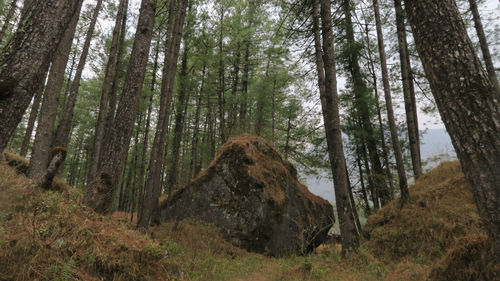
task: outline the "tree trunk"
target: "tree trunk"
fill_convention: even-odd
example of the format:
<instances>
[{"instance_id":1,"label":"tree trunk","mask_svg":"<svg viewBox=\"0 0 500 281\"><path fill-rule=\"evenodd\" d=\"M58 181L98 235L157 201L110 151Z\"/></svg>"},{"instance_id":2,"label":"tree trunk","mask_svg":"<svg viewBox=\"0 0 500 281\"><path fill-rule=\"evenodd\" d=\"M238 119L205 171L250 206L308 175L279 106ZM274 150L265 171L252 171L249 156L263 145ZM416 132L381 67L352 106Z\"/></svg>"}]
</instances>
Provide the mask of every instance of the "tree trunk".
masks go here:
<instances>
[{"instance_id":1,"label":"tree trunk","mask_svg":"<svg viewBox=\"0 0 500 281\"><path fill-rule=\"evenodd\" d=\"M380 196L383 205L392 199L387 189L387 184L377 148L377 139L371 121L369 100L371 99L370 92L366 84L359 64L360 48L355 40L354 31L351 12L352 8L351 0L344 0L342 4L345 16L346 37L348 46L348 69L351 75L353 86L353 90L355 97L354 103L361 122L360 123L361 127L365 133L362 136L362 141L366 143L368 149L370 162L372 167L371 172L369 175L373 184L373 188Z\"/></svg>"},{"instance_id":2,"label":"tree trunk","mask_svg":"<svg viewBox=\"0 0 500 281\"><path fill-rule=\"evenodd\" d=\"M171 1L169 9L169 17L167 31L167 46L166 50L162 76L163 78L161 86L160 109L156 131L150 156L149 169L145 187L144 204L138 222L138 227L143 230L147 229L153 217L153 213L158 206L158 199L161 194L161 178L163 167L165 146L165 142L168 128L173 86L177 65L177 59L178 57L186 8L187 0L178 0L177 6L175 1Z\"/></svg>"},{"instance_id":3,"label":"tree trunk","mask_svg":"<svg viewBox=\"0 0 500 281\"><path fill-rule=\"evenodd\" d=\"M415 94L413 88L413 81L411 75L411 69L409 53L406 35L406 29L403 9L401 4L401 0L394 0L395 5L397 33L401 67L403 90L408 131L409 145L412 163L413 173L416 181L422 174L419 133L417 116L417 111L416 104L411 101L415 100Z\"/></svg>"},{"instance_id":4,"label":"tree trunk","mask_svg":"<svg viewBox=\"0 0 500 281\"><path fill-rule=\"evenodd\" d=\"M0 62L1 67L0 74L0 156L6 146L15 129L21 120L24 113L29 105L34 93L43 82L46 72L60 42L64 35L65 31L82 0L72 1L52 1L48 0L35 2L28 7L30 12L21 18L21 26L12 39L4 49Z\"/></svg>"},{"instance_id":5,"label":"tree trunk","mask_svg":"<svg viewBox=\"0 0 500 281\"><path fill-rule=\"evenodd\" d=\"M17 4L18 0L13 0L11 3L8 13L5 18L4 23L0 31L0 45L2 42L4 37L7 30L10 25L10 22L17 8Z\"/></svg>"},{"instance_id":6,"label":"tree trunk","mask_svg":"<svg viewBox=\"0 0 500 281\"><path fill-rule=\"evenodd\" d=\"M86 63L92 39L97 21L102 5L103 0L97 0L89 27L87 31L79 62L76 69L75 76L72 83L68 100L63 110L63 114L56 131L52 145L55 146L67 147L69 142L71 131L75 105L77 100L81 79Z\"/></svg>"},{"instance_id":7,"label":"tree trunk","mask_svg":"<svg viewBox=\"0 0 500 281\"><path fill-rule=\"evenodd\" d=\"M479 41L483 58L490 81L497 90L500 91L500 86L495 70L492 60L485 34L478 9L477 5L476 0L469 0L470 7L473 17L474 24Z\"/></svg>"},{"instance_id":8,"label":"tree trunk","mask_svg":"<svg viewBox=\"0 0 500 281\"><path fill-rule=\"evenodd\" d=\"M52 152L52 158L49 165L44 174L39 180L38 178L38 185L42 188L46 190L50 189L53 179L55 176L57 171L64 160L67 152L65 148L59 147L55 147Z\"/></svg>"},{"instance_id":9,"label":"tree trunk","mask_svg":"<svg viewBox=\"0 0 500 281\"><path fill-rule=\"evenodd\" d=\"M373 6L375 15L378 43L380 59L382 71L382 75L388 120L390 129L393 148L396 161L397 173L398 171L399 184L401 195L401 206L407 203L410 199L408 188L406 173L404 165L402 153L400 147L392 103L391 91L389 81L384 41L379 10L378 0L373 0Z\"/></svg>"},{"instance_id":10,"label":"tree trunk","mask_svg":"<svg viewBox=\"0 0 500 281\"><path fill-rule=\"evenodd\" d=\"M500 91L493 85L475 52L454 0L445 0L437 2L428 0L405 0L407 12L412 27L417 49L421 59L440 113L461 163L463 172L471 187L479 212L493 245L497 262L500 262Z\"/></svg>"},{"instance_id":11,"label":"tree trunk","mask_svg":"<svg viewBox=\"0 0 500 281\"><path fill-rule=\"evenodd\" d=\"M223 46L224 15L225 13L224 6L221 2L220 7L220 18L219 25L220 29L219 34L219 43L218 41L219 47L219 73L217 90L219 118L220 138L221 144L224 144L226 141L225 129L226 131L225 122L225 100L224 96L225 88L225 76Z\"/></svg>"},{"instance_id":12,"label":"tree trunk","mask_svg":"<svg viewBox=\"0 0 500 281\"><path fill-rule=\"evenodd\" d=\"M89 182L96 177L99 163L99 157L101 153L101 149L105 132L106 118L109 113L109 100L113 76L116 71L116 60L118 43L120 35L121 25L125 10L126 0L120 0L118 10L115 21L115 25L112 33L112 37L108 59L106 66L101 94L100 104L94 137L94 142L88 176L88 180Z\"/></svg>"},{"instance_id":13,"label":"tree trunk","mask_svg":"<svg viewBox=\"0 0 500 281\"><path fill-rule=\"evenodd\" d=\"M325 0L321 0L321 10L319 0L313 0L313 24L315 43L317 69L324 123L328 148L329 158L332 170L334 181L336 202L342 240L342 251L344 255L348 255L359 247L359 240L355 223L353 219L353 211L350 202L345 165L345 160L342 142L340 123L339 108L336 81L332 23L330 1ZM321 12L321 28L323 40L321 43L320 34L320 10Z\"/></svg>"},{"instance_id":14,"label":"tree trunk","mask_svg":"<svg viewBox=\"0 0 500 281\"><path fill-rule=\"evenodd\" d=\"M44 89L45 88L41 87L36 91L33 101L30 113L26 130L22 144L20 152L20 156L25 157L26 157L28 150L29 145L31 141L33 131L36 119L37 119L38 114Z\"/></svg>"},{"instance_id":15,"label":"tree trunk","mask_svg":"<svg viewBox=\"0 0 500 281\"><path fill-rule=\"evenodd\" d=\"M63 86L66 66L71 50L72 43L80 14L82 3L80 3L65 33L63 38L58 47L57 52L50 68L47 84L44 92L33 146L28 176L32 178L38 178L43 174L49 163L50 159L51 144L52 140L61 90ZM42 89L43 82L39 85Z\"/></svg>"},{"instance_id":16,"label":"tree trunk","mask_svg":"<svg viewBox=\"0 0 500 281\"><path fill-rule=\"evenodd\" d=\"M114 126L108 129L108 133L110 136L103 146L103 155L98 173L98 177L92 181L85 194L84 203L100 213L109 213L119 178L122 173L124 165L127 155L134 123L137 115L145 74L153 32L157 0L142 0L136 33L122 94L114 122Z\"/></svg>"},{"instance_id":17,"label":"tree trunk","mask_svg":"<svg viewBox=\"0 0 500 281\"><path fill-rule=\"evenodd\" d=\"M201 82L198 99L197 98L196 104L195 121L194 126L192 146L190 165L189 169L190 173L189 177L190 179L196 176L200 171L196 168L199 167L199 163L198 148L199 130L199 126L201 111L201 104L205 89L206 62L204 59L203 64L202 75ZM205 54L207 56L208 49L207 47Z\"/></svg>"}]
</instances>

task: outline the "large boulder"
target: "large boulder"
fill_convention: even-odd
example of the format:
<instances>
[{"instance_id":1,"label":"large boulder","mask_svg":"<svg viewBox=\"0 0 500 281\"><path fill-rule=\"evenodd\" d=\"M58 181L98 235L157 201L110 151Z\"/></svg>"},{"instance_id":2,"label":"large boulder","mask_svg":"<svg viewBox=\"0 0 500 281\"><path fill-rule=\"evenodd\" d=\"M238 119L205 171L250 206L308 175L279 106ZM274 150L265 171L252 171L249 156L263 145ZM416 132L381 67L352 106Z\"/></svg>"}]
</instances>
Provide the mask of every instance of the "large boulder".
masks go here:
<instances>
[{"instance_id":1,"label":"large boulder","mask_svg":"<svg viewBox=\"0 0 500 281\"><path fill-rule=\"evenodd\" d=\"M273 147L261 138L245 135L229 139L207 169L189 184L176 192L161 205L162 220L181 220L187 218L192 218L215 224L221 231L225 238L233 244L251 251L274 256L283 256L293 254L305 254L326 240L329 230L334 222L333 208L329 202L313 194L297 180L297 172L293 165L282 157Z\"/></svg>"}]
</instances>

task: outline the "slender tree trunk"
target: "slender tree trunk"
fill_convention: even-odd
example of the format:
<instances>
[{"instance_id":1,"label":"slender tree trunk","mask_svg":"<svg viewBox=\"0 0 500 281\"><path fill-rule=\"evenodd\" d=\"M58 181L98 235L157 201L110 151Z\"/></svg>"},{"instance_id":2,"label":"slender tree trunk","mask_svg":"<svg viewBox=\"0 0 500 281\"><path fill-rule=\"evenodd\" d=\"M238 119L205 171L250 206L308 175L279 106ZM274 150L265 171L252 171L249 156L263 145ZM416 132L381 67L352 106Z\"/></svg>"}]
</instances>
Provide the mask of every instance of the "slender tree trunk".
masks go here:
<instances>
[{"instance_id":1,"label":"slender tree trunk","mask_svg":"<svg viewBox=\"0 0 500 281\"><path fill-rule=\"evenodd\" d=\"M250 70L250 46L251 44L249 39L245 45L245 52L243 72L242 81L242 99L240 107L239 126L241 131L245 131L247 127L247 112L248 94L248 90Z\"/></svg>"},{"instance_id":2,"label":"slender tree trunk","mask_svg":"<svg viewBox=\"0 0 500 281\"><path fill-rule=\"evenodd\" d=\"M225 88L225 80L224 57L223 50L224 52L223 43L223 32L224 16L225 12L223 4L221 2L220 7L220 19L219 24L220 28L219 37L219 75L217 93L218 97L218 101L220 137L221 142L223 145L226 141L225 129L225 100L224 96Z\"/></svg>"},{"instance_id":3,"label":"slender tree trunk","mask_svg":"<svg viewBox=\"0 0 500 281\"><path fill-rule=\"evenodd\" d=\"M118 43L120 35L121 25L125 9L126 0L120 0L114 28L112 34L111 46L110 47L108 59L106 66L101 94L100 106L97 120L94 138L94 142L88 176L88 180L89 182L96 177L99 163L99 157L101 153L101 149L105 131L106 117L109 113L109 100L113 76L116 70L116 60Z\"/></svg>"},{"instance_id":4,"label":"slender tree trunk","mask_svg":"<svg viewBox=\"0 0 500 281\"><path fill-rule=\"evenodd\" d=\"M28 150L29 145L31 141L33 131L36 119L37 119L38 114L44 88L40 87L36 92L33 101L31 109L25 134L22 144L20 152L20 156L25 157L26 157Z\"/></svg>"},{"instance_id":5,"label":"slender tree trunk","mask_svg":"<svg viewBox=\"0 0 500 281\"><path fill-rule=\"evenodd\" d=\"M8 13L5 18L2 28L0 30L0 44L1 44L8 28L10 26L10 22L17 8L17 4L18 0L12 0Z\"/></svg>"},{"instance_id":6,"label":"slender tree trunk","mask_svg":"<svg viewBox=\"0 0 500 281\"><path fill-rule=\"evenodd\" d=\"M371 49L367 48L368 51L370 70L372 78L375 98L375 104L377 113L377 117L379 125L379 132L382 149L382 154L385 164L385 169L386 177L388 180L391 194L394 194L395 188L394 190L393 177L391 171L389 159L389 150L386 143L383 123L380 102L378 92L378 86L376 73L374 63L373 55ZM366 29L365 29L367 44L370 45L369 32L368 24L366 24Z\"/></svg>"},{"instance_id":7,"label":"slender tree trunk","mask_svg":"<svg viewBox=\"0 0 500 281\"><path fill-rule=\"evenodd\" d=\"M151 116L153 108L153 100L155 91L156 81L156 77L158 69L158 65L160 44L160 39L159 37L157 42L156 42L154 63L152 73L152 78L150 88L151 93L149 99L145 130L144 132L143 147L141 159L141 163L139 179L139 185L140 189L138 201L138 218L142 216L142 211L144 203L145 184L144 180L146 169L146 158L149 142L149 137L151 122Z\"/></svg>"},{"instance_id":8,"label":"slender tree trunk","mask_svg":"<svg viewBox=\"0 0 500 281\"><path fill-rule=\"evenodd\" d=\"M231 108L231 118L228 130L229 131L228 133L230 136L234 134L234 131L237 124L237 120L238 116L237 117L238 108L237 97L239 85L240 61L241 56L240 47L240 42L238 41L237 43L236 56L233 68L234 68L233 74L232 95L233 101L232 99Z\"/></svg>"},{"instance_id":9,"label":"slender tree trunk","mask_svg":"<svg viewBox=\"0 0 500 281\"><path fill-rule=\"evenodd\" d=\"M474 24L479 41L483 58L490 81L497 90L500 91L500 86L495 70L492 60L482 23L477 4L476 0L469 0L470 8L472 13Z\"/></svg>"},{"instance_id":10,"label":"slender tree trunk","mask_svg":"<svg viewBox=\"0 0 500 281\"><path fill-rule=\"evenodd\" d=\"M367 217L371 214L371 210L368 198L364 181L363 171L361 162L360 158L361 158L359 151L359 148L357 148L356 151L356 163L358 167L360 183L361 185L361 190L363 197L363 198L365 205L365 216Z\"/></svg>"},{"instance_id":11,"label":"slender tree trunk","mask_svg":"<svg viewBox=\"0 0 500 281\"><path fill-rule=\"evenodd\" d=\"M167 175L167 184L166 184L169 196L172 192L174 187L177 182L177 174L180 151L181 141L182 136L185 112L187 112L187 104L189 97L189 84L187 79L189 79L187 71L188 56L189 50L189 43L184 40L184 44L185 46L181 64L180 79L179 93L178 98L176 104L176 108L172 147L172 156L169 169Z\"/></svg>"},{"instance_id":12,"label":"slender tree trunk","mask_svg":"<svg viewBox=\"0 0 500 281\"><path fill-rule=\"evenodd\" d=\"M68 61L77 24L79 19L82 3L80 3L65 33L63 38L58 47L58 49L50 68L47 84L44 92L34 141L28 174L32 178L37 178L41 176L49 164L49 157L59 101L64 81L64 76L66 65ZM43 83L38 87L43 88Z\"/></svg>"},{"instance_id":13,"label":"slender tree trunk","mask_svg":"<svg viewBox=\"0 0 500 281\"><path fill-rule=\"evenodd\" d=\"M392 103L391 91L389 81L384 41L380 16L378 0L373 0L373 8L375 13L375 17L377 33L379 52L382 71L382 75L387 113L393 148L396 161L396 165L398 174L400 191L401 193L401 206L407 203L410 199L408 188L406 173L399 141Z\"/></svg>"},{"instance_id":14,"label":"slender tree trunk","mask_svg":"<svg viewBox=\"0 0 500 281\"><path fill-rule=\"evenodd\" d=\"M374 185L373 187L376 193L380 194L382 204L387 203L391 198L390 193L387 189L387 184L377 148L377 139L371 121L369 99L371 98L369 89L367 87L359 64L360 48L355 40L354 31L352 20L352 14L351 0L344 0L342 4L345 16L346 37L348 46L348 68L352 78L356 110L360 118L360 126L365 132L362 137L367 146L369 154L370 162L372 167L370 176Z\"/></svg>"},{"instance_id":15,"label":"slender tree trunk","mask_svg":"<svg viewBox=\"0 0 500 281\"><path fill-rule=\"evenodd\" d=\"M87 32L79 62L76 69L75 76L72 83L68 100L63 110L63 114L58 126L53 142L53 146L67 147L68 145L71 132L74 110L76 103L80 85L81 78L85 67L92 39L97 21L102 5L103 0L97 0L96 6L95 6L90 24Z\"/></svg>"},{"instance_id":16,"label":"slender tree trunk","mask_svg":"<svg viewBox=\"0 0 500 281\"><path fill-rule=\"evenodd\" d=\"M328 147L329 157L334 180L336 201L342 240L342 251L345 256L359 248L359 240L355 223L353 219L353 211L350 202L345 165L345 160L342 142L340 123L339 108L336 84L336 78L333 41L334 43L332 25L330 1L325 0L321 0L321 10L319 0L313 0L313 24L315 43L317 69L324 123ZM321 43L320 34L320 10L321 12L321 28L323 40Z\"/></svg>"},{"instance_id":17,"label":"slender tree trunk","mask_svg":"<svg viewBox=\"0 0 500 281\"><path fill-rule=\"evenodd\" d=\"M98 177L92 181L85 194L84 203L100 213L109 213L119 178L122 173L127 155L134 122L137 114L141 95L153 32L157 0L143 0L141 6L134 43L123 89L122 95L114 121L114 125L109 129L108 133L110 136L103 146L103 155L98 173Z\"/></svg>"},{"instance_id":18,"label":"slender tree trunk","mask_svg":"<svg viewBox=\"0 0 500 281\"><path fill-rule=\"evenodd\" d=\"M189 169L190 173L189 177L190 179L197 175L200 172L197 169L199 166L198 162L200 161L198 155L198 146L199 130L199 126L201 111L201 107L202 99L204 94L206 70L206 62L204 59L203 64L201 83L199 94L196 104L195 121L194 126L192 146L190 165ZM205 54L206 55L208 51L207 47Z\"/></svg>"},{"instance_id":19,"label":"slender tree trunk","mask_svg":"<svg viewBox=\"0 0 500 281\"><path fill-rule=\"evenodd\" d=\"M0 61L1 68L0 73L0 155L1 155L28 106L37 88L42 84L50 63L63 36L65 31L82 0L72 1L48 1L38 1L29 6L29 12L21 20L22 24L5 48Z\"/></svg>"},{"instance_id":20,"label":"slender tree trunk","mask_svg":"<svg viewBox=\"0 0 500 281\"><path fill-rule=\"evenodd\" d=\"M395 5L398 42L400 57L401 68L404 98L409 141L409 145L412 163L413 173L416 180L422 175L419 134L416 105L413 101L415 99L411 74L411 68L407 41L406 36L406 29L403 9L401 4L401 0L394 0Z\"/></svg>"},{"instance_id":21,"label":"slender tree trunk","mask_svg":"<svg viewBox=\"0 0 500 281\"><path fill-rule=\"evenodd\" d=\"M144 203L141 215L138 219L138 227L143 230L147 229L154 215L155 209L158 209L158 199L161 194L161 180L163 168L165 145L170 116L170 108L173 86L177 65L177 60L179 52L180 44L186 9L187 0L178 0L177 6L175 1L171 1L169 9L169 17L167 31L167 45L163 69L161 90L160 109L155 136L150 156L149 169L145 187Z\"/></svg>"},{"instance_id":22,"label":"slender tree trunk","mask_svg":"<svg viewBox=\"0 0 500 281\"><path fill-rule=\"evenodd\" d=\"M464 174L471 187L479 212L492 243L497 263L500 263L500 91L493 84L484 70L469 38L455 2L451 0L445 0L437 2L428 0L405 0L409 21L412 27L417 49L421 59L440 113L461 163Z\"/></svg>"},{"instance_id":23,"label":"slender tree trunk","mask_svg":"<svg viewBox=\"0 0 500 281\"><path fill-rule=\"evenodd\" d=\"M128 5L129 1L127 0L126 1L124 8L123 16L121 26L120 35L117 48L118 49L116 57L116 64L111 85L111 89L109 95L109 101L108 108L106 116L106 127L105 131L114 126L114 120L116 112L116 108L118 97L118 91L119 81L121 77L123 62L125 45L124 45L127 28L128 9ZM109 142L110 135L106 134L103 139L103 143ZM101 154L99 160L103 156L102 145L101 146Z\"/></svg>"}]
</instances>

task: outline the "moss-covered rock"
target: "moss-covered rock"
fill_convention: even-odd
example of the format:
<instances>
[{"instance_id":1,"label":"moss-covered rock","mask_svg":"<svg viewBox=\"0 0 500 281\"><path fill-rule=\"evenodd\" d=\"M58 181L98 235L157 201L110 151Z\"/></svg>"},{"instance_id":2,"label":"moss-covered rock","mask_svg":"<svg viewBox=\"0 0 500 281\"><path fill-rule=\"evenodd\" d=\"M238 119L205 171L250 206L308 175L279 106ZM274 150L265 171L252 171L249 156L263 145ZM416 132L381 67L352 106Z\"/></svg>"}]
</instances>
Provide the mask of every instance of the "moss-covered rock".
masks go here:
<instances>
[{"instance_id":1,"label":"moss-covered rock","mask_svg":"<svg viewBox=\"0 0 500 281\"><path fill-rule=\"evenodd\" d=\"M327 237L328 231L334 222L333 209L330 203L314 195L297 180L297 172L293 165L282 157L273 147L261 138L245 135L229 139L217 156L205 171L185 187L173 194L171 198L162 204L162 219L167 220L193 218L215 224L221 231L226 239L235 245L251 251L277 256L307 253L323 242Z\"/></svg>"}]
</instances>

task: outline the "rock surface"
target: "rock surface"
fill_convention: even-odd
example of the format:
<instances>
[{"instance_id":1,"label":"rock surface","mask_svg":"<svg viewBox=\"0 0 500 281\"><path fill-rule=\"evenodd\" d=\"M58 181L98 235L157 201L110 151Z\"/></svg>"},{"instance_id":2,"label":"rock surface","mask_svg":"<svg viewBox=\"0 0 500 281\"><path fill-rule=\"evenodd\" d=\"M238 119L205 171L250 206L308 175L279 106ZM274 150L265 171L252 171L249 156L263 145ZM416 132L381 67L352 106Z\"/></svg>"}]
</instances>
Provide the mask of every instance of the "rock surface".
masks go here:
<instances>
[{"instance_id":1,"label":"rock surface","mask_svg":"<svg viewBox=\"0 0 500 281\"><path fill-rule=\"evenodd\" d=\"M206 170L185 187L174 193L161 207L162 220L170 220L192 218L215 224L219 228L226 239L235 245L251 251L276 256L307 253L326 240L330 228L334 222L333 208L329 202L312 194L306 187L298 182L296 170L291 163L281 157L273 147L261 138L245 135L229 139Z\"/></svg>"}]
</instances>

